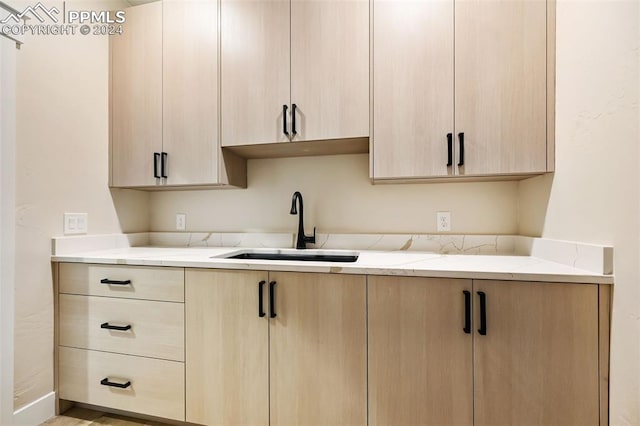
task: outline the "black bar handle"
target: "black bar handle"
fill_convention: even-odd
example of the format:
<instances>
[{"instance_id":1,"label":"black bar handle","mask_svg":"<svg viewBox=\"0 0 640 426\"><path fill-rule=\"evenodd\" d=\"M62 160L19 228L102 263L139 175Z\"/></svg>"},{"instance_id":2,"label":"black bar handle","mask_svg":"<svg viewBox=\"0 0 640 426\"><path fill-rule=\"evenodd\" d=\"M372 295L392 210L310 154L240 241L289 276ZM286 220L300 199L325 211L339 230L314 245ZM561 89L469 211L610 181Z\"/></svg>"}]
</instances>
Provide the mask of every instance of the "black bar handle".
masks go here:
<instances>
[{"instance_id":1,"label":"black bar handle","mask_svg":"<svg viewBox=\"0 0 640 426\"><path fill-rule=\"evenodd\" d=\"M448 157L447 167L448 167L452 166L453 162L453 134L448 132L447 137L447 141Z\"/></svg>"},{"instance_id":2,"label":"black bar handle","mask_svg":"<svg viewBox=\"0 0 640 426\"><path fill-rule=\"evenodd\" d=\"M289 136L289 133L287 127L287 113L288 107L287 105L283 105L283 109L282 113L283 117L283 133L287 136Z\"/></svg>"},{"instance_id":3,"label":"black bar handle","mask_svg":"<svg viewBox=\"0 0 640 426\"><path fill-rule=\"evenodd\" d=\"M292 104L292 134L295 135L297 134L296 127L296 112L297 106L296 104Z\"/></svg>"},{"instance_id":4,"label":"black bar handle","mask_svg":"<svg viewBox=\"0 0 640 426\"><path fill-rule=\"evenodd\" d=\"M160 154L158 153L154 153L154 177L156 178L160 178L160 176L158 173L158 163L160 158Z\"/></svg>"},{"instance_id":5,"label":"black bar handle","mask_svg":"<svg viewBox=\"0 0 640 426\"><path fill-rule=\"evenodd\" d=\"M460 149L459 154L459 161L458 166L463 166L464 164L464 133L462 132L458 134L459 140Z\"/></svg>"},{"instance_id":6,"label":"black bar handle","mask_svg":"<svg viewBox=\"0 0 640 426\"><path fill-rule=\"evenodd\" d=\"M108 378L105 378L101 380L100 384L106 386L119 388L123 389L127 388L131 385L131 381L127 381L127 382L122 384L118 383L111 382Z\"/></svg>"},{"instance_id":7,"label":"black bar handle","mask_svg":"<svg viewBox=\"0 0 640 426\"><path fill-rule=\"evenodd\" d=\"M101 328L104 329L114 330L121 331L127 331L131 329L132 327L131 325L121 326L117 326L111 325L107 322L101 324Z\"/></svg>"},{"instance_id":8,"label":"black bar handle","mask_svg":"<svg viewBox=\"0 0 640 426\"><path fill-rule=\"evenodd\" d=\"M465 324L463 330L466 334L471 334L471 295L470 291L464 290L463 292L465 300Z\"/></svg>"},{"instance_id":9,"label":"black bar handle","mask_svg":"<svg viewBox=\"0 0 640 426\"><path fill-rule=\"evenodd\" d=\"M111 280L107 278L103 278L105 279L101 279L100 283L110 285L129 285L131 284L131 280L117 281L119 280Z\"/></svg>"},{"instance_id":10,"label":"black bar handle","mask_svg":"<svg viewBox=\"0 0 640 426\"><path fill-rule=\"evenodd\" d=\"M263 300L263 289L266 282L264 280L259 282L258 287L258 299L259 299L258 303L258 307L259 317L263 317L266 315L264 311Z\"/></svg>"},{"instance_id":11,"label":"black bar handle","mask_svg":"<svg viewBox=\"0 0 640 426\"><path fill-rule=\"evenodd\" d=\"M270 313L270 318L275 318L277 315L275 311L275 289L276 281L273 281L269 283L269 293Z\"/></svg>"},{"instance_id":12,"label":"black bar handle","mask_svg":"<svg viewBox=\"0 0 640 426\"><path fill-rule=\"evenodd\" d=\"M487 330L486 307L486 293L479 291L477 293L479 297L480 303L480 327L478 331L480 335L487 335Z\"/></svg>"},{"instance_id":13,"label":"black bar handle","mask_svg":"<svg viewBox=\"0 0 640 426\"><path fill-rule=\"evenodd\" d=\"M166 168L167 170L167 166L166 164L168 155L166 152L162 152L161 155L161 177L164 178L168 178L167 173Z\"/></svg>"}]
</instances>

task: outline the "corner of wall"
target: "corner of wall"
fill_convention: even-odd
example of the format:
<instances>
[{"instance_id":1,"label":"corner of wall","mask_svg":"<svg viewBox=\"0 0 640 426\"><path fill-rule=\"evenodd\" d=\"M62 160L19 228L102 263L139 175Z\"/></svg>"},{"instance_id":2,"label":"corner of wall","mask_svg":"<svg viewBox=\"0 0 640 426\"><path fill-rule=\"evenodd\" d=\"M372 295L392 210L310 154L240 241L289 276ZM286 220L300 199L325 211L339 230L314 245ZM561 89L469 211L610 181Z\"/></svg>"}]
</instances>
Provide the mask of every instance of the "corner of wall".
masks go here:
<instances>
[{"instance_id":1,"label":"corner of wall","mask_svg":"<svg viewBox=\"0 0 640 426\"><path fill-rule=\"evenodd\" d=\"M517 227L517 231L518 235L537 237L542 237L544 233L545 220L551 194L551 189L553 181L553 172L545 175L519 181L518 184L516 201Z\"/></svg>"},{"instance_id":2,"label":"corner of wall","mask_svg":"<svg viewBox=\"0 0 640 426\"><path fill-rule=\"evenodd\" d=\"M42 397L20 408L13 413L13 420L12 425L19 426L28 426L39 425L55 416L55 392L50 392Z\"/></svg>"}]
</instances>

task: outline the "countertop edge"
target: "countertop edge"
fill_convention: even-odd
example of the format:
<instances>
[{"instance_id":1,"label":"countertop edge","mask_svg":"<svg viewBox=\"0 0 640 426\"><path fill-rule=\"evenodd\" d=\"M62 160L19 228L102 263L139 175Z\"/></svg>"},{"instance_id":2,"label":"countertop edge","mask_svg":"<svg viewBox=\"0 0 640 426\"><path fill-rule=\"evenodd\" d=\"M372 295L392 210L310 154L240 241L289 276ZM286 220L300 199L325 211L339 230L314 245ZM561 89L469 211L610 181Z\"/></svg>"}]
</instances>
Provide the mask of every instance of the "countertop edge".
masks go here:
<instances>
[{"instance_id":1,"label":"countertop edge","mask_svg":"<svg viewBox=\"0 0 640 426\"><path fill-rule=\"evenodd\" d=\"M187 260L152 258L126 258L126 256L98 256L94 254L88 256L68 254L68 255L51 256L51 261L57 263L77 263L155 267L166 267L239 270L257 270L287 272L318 273L338 273L360 275L400 276L413 277L517 281L550 282L584 284L599 284L612 285L614 281L614 275L599 275L587 271L575 269L570 272L535 272L523 267L521 271L515 270L500 271L496 270L452 269L424 266L416 268L425 261L416 261L398 265L380 266L349 264L302 264L298 262L287 264L275 261L232 261L222 258L211 258L204 260ZM530 256L521 256L518 258L534 260L535 264L551 268L559 266L550 261ZM449 255L439 255L434 258L446 259ZM470 254L470 258L476 257Z\"/></svg>"}]
</instances>

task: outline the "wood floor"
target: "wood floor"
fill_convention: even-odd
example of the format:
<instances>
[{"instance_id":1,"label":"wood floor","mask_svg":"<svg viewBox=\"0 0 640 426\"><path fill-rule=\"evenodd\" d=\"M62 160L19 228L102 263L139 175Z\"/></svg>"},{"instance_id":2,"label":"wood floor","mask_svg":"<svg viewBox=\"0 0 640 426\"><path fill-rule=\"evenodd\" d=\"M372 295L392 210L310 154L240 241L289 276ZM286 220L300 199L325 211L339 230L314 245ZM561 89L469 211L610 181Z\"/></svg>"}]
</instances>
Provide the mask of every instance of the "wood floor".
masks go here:
<instances>
[{"instance_id":1,"label":"wood floor","mask_svg":"<svg viewBox=\"0 0 640 426\"><path fill-rule=\"evenodd\" d=\"M105 426L169 426L162 423L136 419L126 417L97 411L75 407L69 410L62 415L53 418L45 422L40 426L87 426L89 425L96 426L100 425Z\"/></svg>"}]
</instances>

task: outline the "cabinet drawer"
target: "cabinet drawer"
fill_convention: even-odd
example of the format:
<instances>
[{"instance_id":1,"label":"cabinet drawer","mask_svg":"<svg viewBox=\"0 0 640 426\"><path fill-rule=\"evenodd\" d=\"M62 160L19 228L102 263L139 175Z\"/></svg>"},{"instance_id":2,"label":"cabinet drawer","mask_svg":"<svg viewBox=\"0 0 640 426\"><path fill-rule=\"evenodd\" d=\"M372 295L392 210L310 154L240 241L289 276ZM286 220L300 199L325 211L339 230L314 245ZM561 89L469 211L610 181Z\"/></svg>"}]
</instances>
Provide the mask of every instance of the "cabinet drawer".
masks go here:
<instances>
[{"instance_id":1,"label":"cabinet drawer","mask_svg":"<svg viewBox=\"0 0 640 426\"><path fill-rule=\"evenodd\" d=\"M184 361L184 304L179 303L121 299L78 295L60 294L59 304L60 345L78 348L89 349L180 361ZM100 327L106 323L105 327L132 327L126 331Z\"/></svg>"},{"instance_id":2,"label":"cabinet drawer","mask_svg":"<svg viewBox=\"0 0 640 426\"><path fill-rule=\"evenodd\" d=\"M60 293L65 293L117 297L122 298L155 300L177 302L184 302L184 268L123 266L70 263L61 263L59 269ZM108 283L113 281L120 282L115 284ZM109 282L100 282L107 279Z\"/></svg>"},{"instance_id":3,"label":"cabinet drawer","mask_svg":"<svg viewBox=\"0 0 640 426\"><path fill-rule=\"evenodd\" d=\"M59 396L63 399L144 414L176 420L184 421L185 405L184 376L184 363L71 348L59 347ZM122 384L130 382L128 388L118 388L101 384L102 379L107 379L111 382Z\"/></svg>"}]
</instances>

